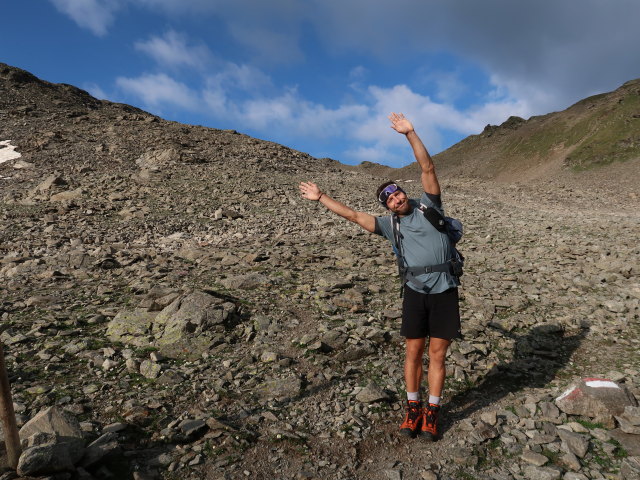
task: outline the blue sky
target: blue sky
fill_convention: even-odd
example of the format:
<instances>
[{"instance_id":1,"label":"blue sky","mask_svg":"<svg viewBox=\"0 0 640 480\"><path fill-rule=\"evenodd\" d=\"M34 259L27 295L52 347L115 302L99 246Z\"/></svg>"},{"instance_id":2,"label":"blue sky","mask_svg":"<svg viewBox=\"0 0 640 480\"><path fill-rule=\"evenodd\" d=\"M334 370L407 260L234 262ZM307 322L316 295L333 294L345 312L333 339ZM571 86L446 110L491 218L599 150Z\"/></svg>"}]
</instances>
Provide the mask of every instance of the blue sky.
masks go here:
<instances>
[{"instance_id":1,"label":"blue sky","mask_svg":"<svg viewBox=\"0 0 640 480\"><path fill-rule=\"evenodd\" d=\"M387 114L392 111L405 112L433 155L471 134L480 133L486 124L500 124L511 115L527 117L564 109L586 96L615 89L626 81L640 77L640 2L634 0L343 0L36 0L4 2L0 41L0 62L23 68L50 82L75 84L99 98L131 104L171 120L217 128L230 128L259 138L274 141L319 157L330 157L351 165L366 160L399 167L414 161L404 139L388 127Z\"/></svg>"}]
</instances>

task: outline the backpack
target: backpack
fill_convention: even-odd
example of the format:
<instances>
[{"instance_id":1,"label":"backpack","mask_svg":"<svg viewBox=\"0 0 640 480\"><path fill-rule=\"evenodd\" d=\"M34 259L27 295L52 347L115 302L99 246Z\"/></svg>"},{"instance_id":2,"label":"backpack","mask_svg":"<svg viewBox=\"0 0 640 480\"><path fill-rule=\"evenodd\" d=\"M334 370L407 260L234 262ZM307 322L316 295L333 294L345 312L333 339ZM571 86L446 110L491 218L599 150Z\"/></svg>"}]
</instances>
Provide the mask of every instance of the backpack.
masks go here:
<instances>
[{"instance_id":1,"label":"backpack","mask_svg":"<svg viewBox=\"0 0 640 480\"><path fill-rule=\"evenodd\" d=\"M405 283L409 282L423 290L426 290L426 285L422 282L417 280L416 276L424 273L441 272L446 272L459 279L463 275L464 257L455 246L464 234L463 226L460 220L450 217L446 217L440 214L435 208L427 206L421 203L418 208L423 214L426 220L437 230L442 233L446 233L451 243L452 251L452 258L443 264L426 266L412 267L407 267L402 252L401 242L402 236L400 232L400 223L396 214L392 215L392 226L394 234L394 241L393 250L396 256L400 278L402 283L400 295L402 296L403 290Z\"/></svg>"}]
</instances>

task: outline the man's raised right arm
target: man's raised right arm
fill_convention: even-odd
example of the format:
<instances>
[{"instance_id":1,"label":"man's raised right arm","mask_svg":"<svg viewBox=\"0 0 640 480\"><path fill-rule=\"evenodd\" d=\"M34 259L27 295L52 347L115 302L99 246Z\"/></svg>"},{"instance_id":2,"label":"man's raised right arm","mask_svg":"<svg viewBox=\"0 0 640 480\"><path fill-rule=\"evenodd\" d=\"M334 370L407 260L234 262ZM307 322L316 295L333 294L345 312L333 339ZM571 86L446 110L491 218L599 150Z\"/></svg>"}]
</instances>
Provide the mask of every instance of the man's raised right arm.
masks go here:
<instances>
[{"instance_id":1,"label":"man's raised right arm","mask_svg":"<svg viewBox=\"0 0 640 480\"><path fill-rule=\"evenodd\" d=\"M303 198L321 203L332 212L337 214L348 220L357 224L366 230L372 233L375 231L375 217L367 213L356 211L331 197L325 193L321 191L317 185L311 182L301 182L299 186Z\"/></svg>"}]
</instances>

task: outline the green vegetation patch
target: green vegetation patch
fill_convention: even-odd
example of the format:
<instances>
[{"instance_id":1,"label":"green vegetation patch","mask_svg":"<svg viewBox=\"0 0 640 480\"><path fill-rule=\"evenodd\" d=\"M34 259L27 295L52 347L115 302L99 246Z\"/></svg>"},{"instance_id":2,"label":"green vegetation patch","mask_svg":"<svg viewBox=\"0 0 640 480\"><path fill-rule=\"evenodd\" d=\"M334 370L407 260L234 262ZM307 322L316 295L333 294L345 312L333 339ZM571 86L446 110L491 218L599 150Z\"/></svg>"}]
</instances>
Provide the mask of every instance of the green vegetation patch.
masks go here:
<instances>
[{"instance_id":1,"label":"green vegetation patch","mask_svg":"<svg viewBox=\"0 0 640 480\"><path fill-rule=\"evenodd\" d=\"M640 157L640 94L635 94L624 97L613 107L609 111L596 113L591 117L580 122L574 128L586 129L588 133L585 139L567 158L566 163L575 170L584 170L610 164L617 161L624 161Z\"/></svg>"}]
</instances>

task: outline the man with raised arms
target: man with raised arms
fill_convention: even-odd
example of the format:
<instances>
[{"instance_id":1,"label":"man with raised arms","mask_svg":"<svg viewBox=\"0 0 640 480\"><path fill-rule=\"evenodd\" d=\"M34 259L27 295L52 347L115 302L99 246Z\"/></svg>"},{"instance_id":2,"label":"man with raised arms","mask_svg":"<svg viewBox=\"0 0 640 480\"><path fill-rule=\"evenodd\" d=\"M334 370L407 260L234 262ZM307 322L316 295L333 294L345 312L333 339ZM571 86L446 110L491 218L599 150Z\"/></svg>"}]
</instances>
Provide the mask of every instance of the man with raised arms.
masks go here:
<instances>
[{"instance_id":1,"label":"man with raised arms","mask_svg":"<svg viewBox=\"0 0 640 480\"><path fill-rule=\"evenodd\" d=\"M391 242L399 253L405 272L411 272L402 278L405 283L400 334L405 337L406 347L404 371L407 394L407 405L405 418L400 427L401 434L413 437L418 435L431 441L438 437L438 417L445 378L445 357L452 340L461 337L458 292L459 281L450 265L454 255L454 250L446 231L437 227L429 218L428 211L440 218L444 218L440 187L431 157L410 121L401 114L392 113L389 117L392 129L406 136L421 170L421 180L424 191L420 199L409 199L401 187L393 182L386 182L379 187L376 193L377 199L392 215L378 217L362 212L356 211L334 199L312 182L301 182L299 186L302 196L306 199L319 202L331 211L360 226L369 232L383 236ZM420 398L420 387L423 375L423 356L427 348L429 360L427 376L429 400L423 404Z\"/></svg>"}]
</instances>

